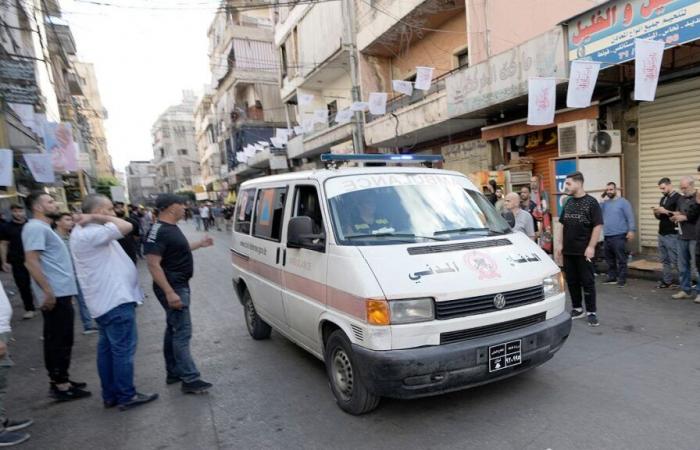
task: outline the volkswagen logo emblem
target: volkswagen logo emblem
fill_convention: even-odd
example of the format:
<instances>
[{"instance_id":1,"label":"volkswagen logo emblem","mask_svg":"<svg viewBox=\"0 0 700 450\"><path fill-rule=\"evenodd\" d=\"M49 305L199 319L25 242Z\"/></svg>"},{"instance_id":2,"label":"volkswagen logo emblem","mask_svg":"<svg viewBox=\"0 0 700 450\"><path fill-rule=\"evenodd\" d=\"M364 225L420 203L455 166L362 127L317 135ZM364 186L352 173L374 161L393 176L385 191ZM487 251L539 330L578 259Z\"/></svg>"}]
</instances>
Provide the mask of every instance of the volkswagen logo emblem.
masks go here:
<instances>
[{"instance_id":1,"label":"volkswagen logo emblem","mask_svg":"<svg viewBox=\"0 0 700 450\"><path fill-rule=\"evenodd\" d=\"M495 295L493 299L493 303L496 309L500 309L499 310L504 308L506 304L506 299L504 295L499 293L499 294Z\"/></svg>"}]
</instances>

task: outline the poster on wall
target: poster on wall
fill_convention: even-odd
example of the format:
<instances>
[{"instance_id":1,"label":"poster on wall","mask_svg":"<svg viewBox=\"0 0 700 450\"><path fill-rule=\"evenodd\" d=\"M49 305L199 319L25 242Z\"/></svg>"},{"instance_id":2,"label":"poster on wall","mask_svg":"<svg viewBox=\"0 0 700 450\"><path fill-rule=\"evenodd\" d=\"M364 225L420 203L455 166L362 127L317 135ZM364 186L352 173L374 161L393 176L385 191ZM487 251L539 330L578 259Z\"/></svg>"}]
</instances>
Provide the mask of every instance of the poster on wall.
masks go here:
<instances>
[{"instance_id":1,"label":"poster on wall","mask_svg":"<svg viewBox=\"0 0 700 450\"><path fill-rule=\"evenodd\" d=\"M547 125L553 123L556 103L556 80L553 78L547 78L533 77L528 80L528 108L527 125Z\"/></svg>"},{"instance_id":2,"label":"poster on wall","mask_svg":"<svg viewBox=\"0 0 700 450\"><path fill-rule=\"evenodd\" d=\"M554 164L555 168L555 192L554 192L556 203L555 217L559 217L567 197L565 189L565 181L567 176L577 170L577 164L575 159L561 159L559 160L555 160Z\"/></svg>"},{"instance_id":3,"label":"poster on wall","mask_svg":"<svg viewBox=\"0 0 700 450\"><path fill-rule=\"evenodd\" d=\"M10 149L0 149L0 186L13 186L13 151Z\"/></svg>"},{"instance_id":4,"label":"poster on wall","mask_svg":"<svg viewBox=\"0 0 700 450\"><path fill-rule=\"evenodd\" d=\"M56 123L47 121L44 125L44 144L47 151L52 156L53 167L54 171L58 173L76 171L78 167L77 160L77 146L73 140L72 125L67 122Z\"/></svg>"}]
</instances>

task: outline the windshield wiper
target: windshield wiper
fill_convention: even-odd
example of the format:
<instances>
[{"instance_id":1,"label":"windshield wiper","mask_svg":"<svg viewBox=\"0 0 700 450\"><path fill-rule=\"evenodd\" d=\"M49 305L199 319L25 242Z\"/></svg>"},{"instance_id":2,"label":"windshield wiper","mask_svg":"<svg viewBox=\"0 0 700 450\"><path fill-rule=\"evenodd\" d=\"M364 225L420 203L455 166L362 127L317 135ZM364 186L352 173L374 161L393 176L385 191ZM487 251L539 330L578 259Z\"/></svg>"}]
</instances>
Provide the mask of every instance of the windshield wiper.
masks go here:
<instances>
[{"instance_id":1,"label":"windshield wiper","mask_svg":"<svg viewBox=\"0 0 700 450\"><path fill-rule=\"evenodd\" d=\"M374 234L359 234L347 236L346 235L346 239L357 239L379 237L387 237L410 238L416 238L432 240L437 241L445 241L445 239L439 238L432 236L424 236L407 233L378 233Z\"/></svg>"},{"instance_id":2,"label":"windshield wiper","mask_svg":"<svg viewBox=\"0 0 700 450\"><path fill-rule=\"evenodd\" d=\"M470 232L477 231L484 232L488 232L492 231L488 228L480 227L463 227L465 228L460 228L449 230L442 230L434 232L435 237L436 236L444 234L460 233L465 232Z\"/></svg>"}]
</instances>

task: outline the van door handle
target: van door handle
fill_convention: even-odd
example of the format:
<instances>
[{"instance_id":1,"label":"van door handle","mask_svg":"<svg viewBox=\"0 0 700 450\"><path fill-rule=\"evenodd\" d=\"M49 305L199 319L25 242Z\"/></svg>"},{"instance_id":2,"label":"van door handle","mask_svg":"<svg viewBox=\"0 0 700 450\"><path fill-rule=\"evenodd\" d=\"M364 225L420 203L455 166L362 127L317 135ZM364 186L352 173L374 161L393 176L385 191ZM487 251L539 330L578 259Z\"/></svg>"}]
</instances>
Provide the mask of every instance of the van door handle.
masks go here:
<instances>
[{"instance_id":1,"label":"van door handle","mask_svg":"<svg viewBox=\"0 0 700 450\"><path fill-rule=\"evenodd\" d=\"M276 253L276 264L279 264L280 260L280 249L278 246Z\"/></svg>"},{"instance_id":2,"label":"van door handle","mask_svg":"<svg viewBox=\"0 0 700 450\"><path fill-rule=\"evenodd\" d=\"M284 249L283 250L282 265L285 266L286 264L286 248Z\"/></svg>"}]
</instances>

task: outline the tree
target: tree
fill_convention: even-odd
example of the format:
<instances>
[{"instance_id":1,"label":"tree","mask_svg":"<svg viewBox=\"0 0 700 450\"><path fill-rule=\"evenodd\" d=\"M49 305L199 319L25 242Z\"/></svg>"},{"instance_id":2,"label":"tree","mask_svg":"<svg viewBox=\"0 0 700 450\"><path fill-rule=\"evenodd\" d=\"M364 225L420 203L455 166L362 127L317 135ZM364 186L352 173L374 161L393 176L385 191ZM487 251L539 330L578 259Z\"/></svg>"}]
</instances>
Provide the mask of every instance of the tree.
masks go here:
<instances>
[{"instance_id":1,"label":"tree","mask_svg":"<svg viewBox=\"0 0 700 450\"><path fill-rule=\"evenodd\" d=\"M104 195L112 199L110 187L113 186L119 186L120 184L115 177L99 177L95 186L95 191L100 194Z\"/></svg>"},{"instance_id":2,"label":"tree","mask_svg":"<svg viewBox=\"0 0 700 450\"><path fill-rule=\"evenodd\" d=\"M176 194L186 198L188 200L192 202L196 202L196 197L194 192L193 191L185 190L181 190L176 192Z\"/></svg>"}]
</instances>

